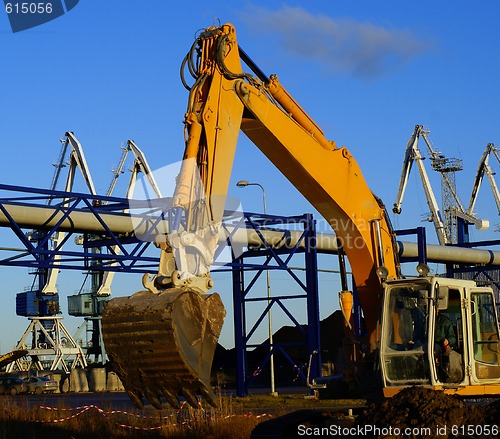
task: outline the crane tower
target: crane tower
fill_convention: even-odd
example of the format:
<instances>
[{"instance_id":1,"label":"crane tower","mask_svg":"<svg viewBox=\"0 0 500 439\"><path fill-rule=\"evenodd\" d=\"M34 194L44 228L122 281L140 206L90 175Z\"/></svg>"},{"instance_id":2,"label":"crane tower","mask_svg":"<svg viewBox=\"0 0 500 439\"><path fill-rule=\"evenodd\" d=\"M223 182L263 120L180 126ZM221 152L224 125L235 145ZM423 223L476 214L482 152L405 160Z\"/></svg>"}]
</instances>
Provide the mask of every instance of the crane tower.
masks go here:
<instances>
[{"instance_id":1,"label":"crane tower","mask_svg":"<svg viewBox=\"0 0 500 439\"><path fill-rule=\"evenodd\" d=\"M458 243L457 228L457 214L460 204L457 197L456 186L456 172L463 170L463 164L461 159L453 158L447 158L441 154L431 152L431 165L432 169L440 173L441 177L442 208L445 214L445 226L452 243ZM428 138L424 137L429 144Z\"/></svg>"}]
</instances>

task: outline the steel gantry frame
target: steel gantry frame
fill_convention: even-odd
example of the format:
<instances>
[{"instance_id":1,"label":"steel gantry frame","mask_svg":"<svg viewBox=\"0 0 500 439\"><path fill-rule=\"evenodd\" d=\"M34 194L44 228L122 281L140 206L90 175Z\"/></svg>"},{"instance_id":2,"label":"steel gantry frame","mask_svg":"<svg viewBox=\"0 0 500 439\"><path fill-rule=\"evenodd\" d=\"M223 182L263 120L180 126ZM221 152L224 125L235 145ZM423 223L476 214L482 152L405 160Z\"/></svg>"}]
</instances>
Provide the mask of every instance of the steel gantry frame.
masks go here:
<instances>
[{"instance_id":1,"label":"steel gantry frame","mask_svg":"<svg viewBox=\"0 0 500 439\"><path fill-rule=\"evenodd\" d=\"M0 225L11 229L26 249L2 249L16 252L13 256L1 258L0 265L45 268L112 271L143 274L157 271L159 257L152 257L145 254L151 243L139 240L134 234L133 223L124 221L121 212L129 208L128 200L122 198L7 185L0 185L0 200ZM280 307L304 334L309 351L319 351L319 308L318 299L315 221L310 214L297 217L289 217L252 214L244 214L244 228L245 242L255 246L253 250L246 251L241 257L226 265L233 271L233 279L250 271L256 272L254 279L244 292L239 290L233 291L233 298L240 304L259 276L266 270L286 270L303 290L304 294L293 296L284 296L272 298L262 316L257 320L248 334L248 339L261 323L268 310L274 305ZM285 304L288 299L307 299L308 328L306 332ZM142 229L141 235L154 235L165 230L157 225L166 217L159 214L156 220L144 216L135 221ZM306 276L305 283L295 274L289 264L293 256L301 253L305 254ZM51 235L60 230L66 232L63 240L52 247L48 245ZM30 241L23 229L35 227L42 233L37 241ZM321 369L320 356L315 356L310 377L319 376ZM82 246L80 251L69 249L65 245L72 236ZM269 355L275 351L281 352L289 362L294 363L282 345L274 345ZM244 263L242 259L265 257L264 263ZM280 229L284 225L298 225L303 227L303 231ZM236 335L241 329L237 313L234 318ZM228 233L230 242L236 231L241 234L241 227L236 227ZM95 253L95 248L108 250ZM143 207L151 208L150 200ZM303 371L297 372L305 379ZM245 354L238 354L240 361ZM246 366L241 366L240 371L246 370ZM247 301L256 301L261 299L253 298ZM133 246L132 250L126 250L129 245ZM213 272L226 270L222 268ZM167 203L159 208L164 209Z\"/></svg>"},{"instance_id":2,"label":"steel gantry frame","mask_svg":"<svg viewBox=\"0 0 500 439\"><path fill-rule=\"evenodd\" d=\"M258 346L267 347L267 354L256 369L258 373L269 361L272 355L280 353L306 383L306 376L286 351L287 346L283 343L251 344L250 339L273 307L279 307L287 316L304 337L298 344L307 345L307 353L320 352L320 326L316 232L315 221L310 213L301 216L287 217L244 213L246 224L260 236L264 244L261 249L247 251L235 258L232 267L234 312L233 310L235 346L237 367L236 390L238 396L248 395L248 390L255 378L257 372L249 373L247 361L247 351ZM257 281L266 270L287 272L304 293L285 295L262 295L251 297L250 292L255 286ZM283 242L276 244L269 243L261 232L262 229L277 228L283 233L283 226L301 226L300 236L293 245L289 246L286 239L287 235L285 228ZM307 312L307 329L299 322L286 305L289 300L305 299ZM253 325L249 327L246 306L252 302L266 302L265 307ZM304 254L305 282L299 278L290 264L293 257L299 254ZM321 376L321 354L312 357L310 372L312 379ZM263 263L251 263L256 258L264 259Z\"/></svg>"},{"instance_id":3,"label":"steel gantry frame","mask_svg":"<svg viewBox=\"0 0 500 439\"><path fill-rule=\"evenodd\" d=\"M14 255L0 259L0 265L45 268L112 271L136 273L145 273L157 270L159 258L144 255L151 242L141 241L134 237L134 227L128 215L121 213L129 208L128 199L103 196L0 184L0 193L5 195L0 197L0 226L10 228L25 248L0 248ZM146 234L155 229L156 224L160 219L154 220L137 218L137 226ZM52 249L48 244L52 235L58 231L67 232L63 239ZM34 227L41 232L40 239L33 242L26 236L24 229ZM82 247L82 251L68 250L63 247L72 236ZM106 252L92 252L92 248L106 248ZM51 206L46 205L47 198L52 200ZM120 252L113 249L116 245ZM133 248L127 249L131 243Z\"/></svg>"},{"instance_id":4,"label":"steel gantry frame","mask_svg":"<svg viewBox=\"0 0 500 439\"><path fill-rule=\"evenodd\" d=\"M474 280L478 286L488 286L492 288L495 293L495 298L500 312L500 270L498 266L487 263L476 266L465 264L458 265L450 263L446 265L446 276L452 278ZM475 249L483 247L491 248L500 245L500 240L484 240L486 241L466 242L461 243L459 248L475 248ZM486 250L491 252L491 258L494 259L494 253L489 250Z\"/></svg>"}]
</instances>

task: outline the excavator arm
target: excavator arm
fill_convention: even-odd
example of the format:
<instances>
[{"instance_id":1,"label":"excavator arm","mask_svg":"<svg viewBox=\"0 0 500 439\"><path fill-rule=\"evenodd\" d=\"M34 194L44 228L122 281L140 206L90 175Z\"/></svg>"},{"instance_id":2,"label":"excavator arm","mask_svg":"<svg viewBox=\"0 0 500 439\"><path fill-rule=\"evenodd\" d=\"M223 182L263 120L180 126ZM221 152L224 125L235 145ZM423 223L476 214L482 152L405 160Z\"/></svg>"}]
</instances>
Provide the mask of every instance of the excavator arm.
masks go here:
<instances>
[{"instance_id":1,"label":"excavator arm","mask_svg":"<svg viewBox=\"0 0 500 439\"><path fill-rule=\"evenodd\" d=\"M143 397L148 398L155 407L161 407L161 397L176 406L178 396L183 395L190 404L197 406L195 395L202 393L209 402L214 402L210 387L210 367L225 313L217 293L207 294L211 287L210 269L220 229L238 135L241 130L329 222L350 261L372 346L376 347L381 278L399 278L399 268L393 232L385 209L380 200L372 194L356 162L347 149L327 140L317 125L283 87L276 76L267 77L238 46L234 26L227 24L219 28L208 28L199 35L183 63L195 80L191 87L182 79L189 92L188 106L185 118L185 151L170 212L172 218L168 235L156 245L162 249L158 274L143 281L147 290L128 297L114 299L109 302L103 314L103 333L107 351L115 369L134 402L141 407ZM251 69L253 74L244 73L241 60Z\"/></svg>"},{"instance_id":2,"label":"excavator arm","mask_svg":"<svg viewBox=\"0 0 500 439\"><path fill-rule=\"evenodd\" d=\"M325 148L325 143L318 140L293 118L293 113L287 113L257 90L240 82L237 86L237 92L245 106L246 110L241 126L242 130L320 213L330 224L341 244L350 263L363 310L374 310L378 308L378 292L381 287L381 280L375 271L384 266L387 270L386 277L394 278L398 277L398 263L394 249L393 234L384 206L371 192L356 162L346 148ZM365 323L370 334L374 337L378 316L373 312L365 312ZM276 77L272 77L268 87L272 89L280 90L282 94L279 98L292 102L291 99L278 82ZM303 114L299 106L293 108L299 115Z\"/></svg>"}]
</instances>

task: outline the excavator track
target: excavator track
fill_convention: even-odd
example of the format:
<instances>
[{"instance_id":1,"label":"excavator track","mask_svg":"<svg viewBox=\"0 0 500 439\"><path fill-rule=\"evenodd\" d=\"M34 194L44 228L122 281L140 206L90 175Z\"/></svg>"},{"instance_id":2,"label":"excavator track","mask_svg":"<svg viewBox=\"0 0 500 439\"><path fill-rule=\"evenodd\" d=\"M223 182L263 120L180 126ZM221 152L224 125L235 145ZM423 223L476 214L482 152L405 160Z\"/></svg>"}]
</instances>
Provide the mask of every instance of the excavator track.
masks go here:
<instances>
[{"instance_id":1,"label":"excavator track","mask_svg":"<svg viewBox=\"0 0 500 439\"><path fill-rule=\"evenodd\" d=\"M114 298L107 303L102 316L103 338L113 371L117 373L133 403L140 408L144 408L144 397L156 408L163 408L163 400L175 407L181 406L178 397L184 397L189 404L195 407L199 406L197 395L201 395L212 405L216 405L210 382L211 368L214 354L226 312L219 295L215 293L202 295L184 287L171 289L158 294L147 291L141 291L129 297Z\"/></svg>"}]
</instances>

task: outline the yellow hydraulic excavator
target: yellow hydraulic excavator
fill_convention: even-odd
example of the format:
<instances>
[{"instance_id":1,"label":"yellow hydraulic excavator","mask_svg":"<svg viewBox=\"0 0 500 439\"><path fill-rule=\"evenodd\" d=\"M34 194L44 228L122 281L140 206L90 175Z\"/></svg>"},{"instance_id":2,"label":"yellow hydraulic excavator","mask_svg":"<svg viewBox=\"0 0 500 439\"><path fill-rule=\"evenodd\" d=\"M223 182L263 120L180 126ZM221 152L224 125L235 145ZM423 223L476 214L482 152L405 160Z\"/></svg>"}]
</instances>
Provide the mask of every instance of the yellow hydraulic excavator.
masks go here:
<instances>
[{"instance_id":1,"label":"yellow hydraulic excavator","mask_svg":"<svg viewBox=\"0 0 500 439\"><path fill-rule=\"evenodd\" d=\"M114 298L107 305L102 317L104 342L112 364L133 401L140 407L146 397L154 407L161 407L164 400L175 406L179 405L178 397L183 396L193 407L198 405L196 396L201 394L213 405L214 399L210 382L210 372L214 351L226 313L218 293L208 293L212 286L210 268L220 228L238 135L241 130L329 222L344 250L354 275L369 342L364 357L373 359L373 380L388 397L407 386L419 385L443 388L450 393L477 395L500 393L500 363L498 322L493 291L468 281L429 276L425 267L420 267L420 276L410 279L402 278L395 242L395 236L383 204L371 191L358 165L348 150L326 139L322 131L283 87L276 76L267 77L238 45L235 29L230 23L219 27L211 27L200 33L182 64L195 79L191 87L183 77L183 83L189 91L188 107L185 117L185 152L169 215L169 233L156 240L162 255L158 273L143 280L145 290L128 297ZM436 358L440 341L433 335L438 324L437 311L450 315L456 335L453 348L459 358L455 374L441 374ZM347 321L351 319L352 293L342 291L343 310ZM354 352L347 357L352 361L359 357ZM243 62L252 73L244 72ZM344 378L355 380L351 373Z\"/></svg>"}]
</instances>

